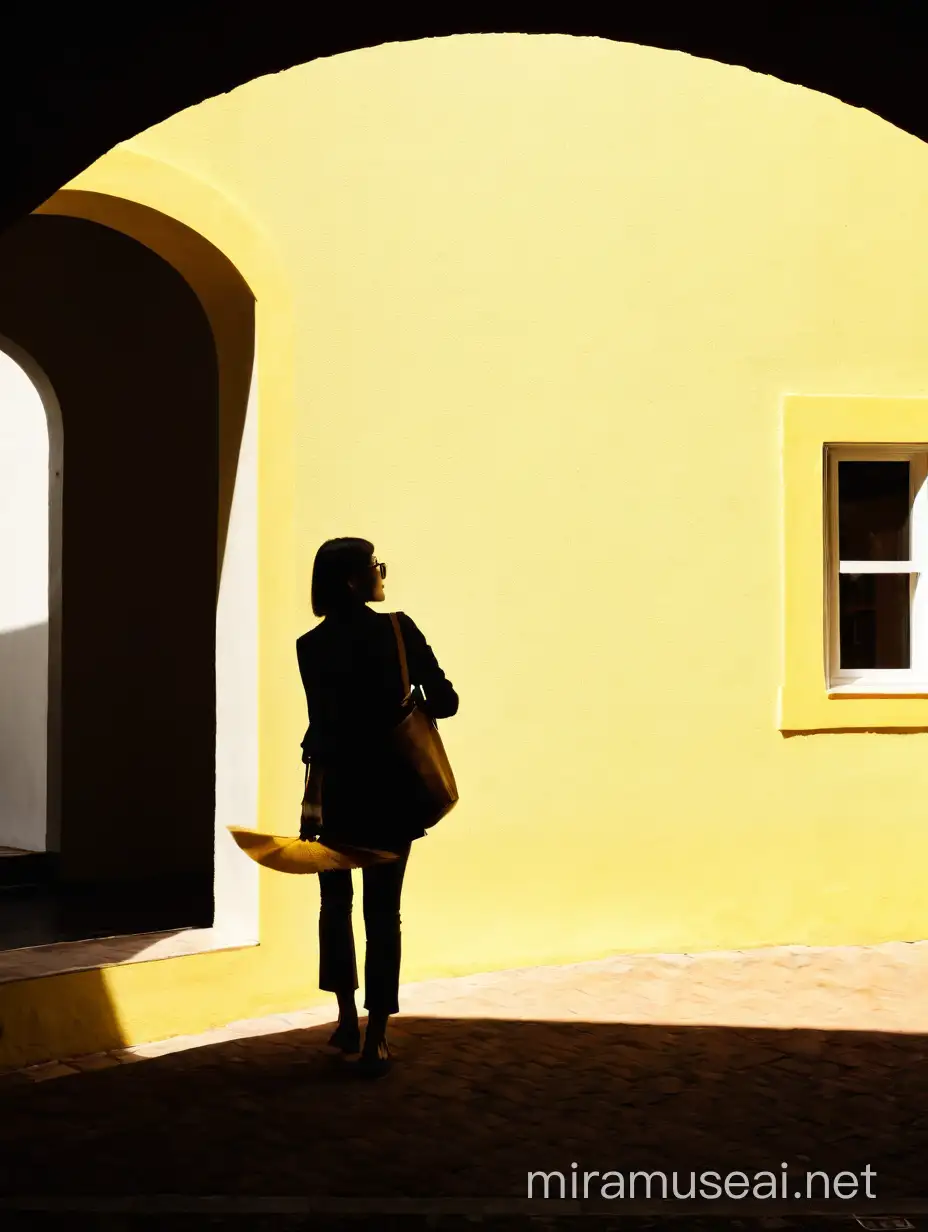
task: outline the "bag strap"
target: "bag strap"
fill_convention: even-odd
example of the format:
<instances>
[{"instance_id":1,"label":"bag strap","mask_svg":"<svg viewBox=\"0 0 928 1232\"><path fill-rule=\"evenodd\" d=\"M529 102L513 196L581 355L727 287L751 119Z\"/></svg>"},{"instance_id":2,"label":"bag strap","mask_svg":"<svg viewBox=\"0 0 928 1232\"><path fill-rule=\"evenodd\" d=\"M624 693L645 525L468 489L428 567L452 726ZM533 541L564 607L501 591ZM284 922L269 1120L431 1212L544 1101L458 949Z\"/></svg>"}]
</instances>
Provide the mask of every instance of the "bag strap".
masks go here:
<instances>
[{"instance_id":1,"label":"bag strap","mask_svg":"<svg viewBox=\"0 0 928 1232\"><path fill-rule=\"evenodd\" d=\"M408 698L410 691L410 683L405 645L397 613L389 613L397 645L402 681L404 702Z\"/></svg>"}]
</instances>

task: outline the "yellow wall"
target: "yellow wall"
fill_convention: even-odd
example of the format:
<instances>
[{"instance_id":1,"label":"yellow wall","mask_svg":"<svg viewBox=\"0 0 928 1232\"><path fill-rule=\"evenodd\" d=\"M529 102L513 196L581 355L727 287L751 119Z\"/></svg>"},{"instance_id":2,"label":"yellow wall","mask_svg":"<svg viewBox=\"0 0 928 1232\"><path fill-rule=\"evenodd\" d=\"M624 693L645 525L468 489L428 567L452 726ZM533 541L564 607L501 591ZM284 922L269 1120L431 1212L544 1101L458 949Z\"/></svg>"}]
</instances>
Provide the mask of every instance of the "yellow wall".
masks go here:
<instances>
[{"instance_id":1,"label":"yellow wall","mask_svg":"<svg viewBox=\"0 0 928 1232\"><path fill-rule=\"evenodd\" d=\"M304 710L292 642L311 622L308 579L315 547L332 534L364 534L390 566L387 603L414 615L462 696L460 715L442 727L463 795L456 812L415 849L404 904L405 978L585 958L617 951L871 942L928 937L924 883L928 736L859 732L786 737L776 727L782 632L781 397L787 393L905 397L928 391L927 149L870 114L768 77L662 50L565 37L475 36L390 46L331 58L260 80L173 117L128 144L168 170L109 154L75 185L132 195L200 230L235 261L257 294L261 453L261 824L269 831L295 829ZM261 948L107 972L113 998L134 1033L156 1034L167 1024L178 971L197 972L181 1029L313 998L315 883L264 876ZM209 196L178 186L200 182L236 212L233 226Z\"/></svg>"}]
</instances>

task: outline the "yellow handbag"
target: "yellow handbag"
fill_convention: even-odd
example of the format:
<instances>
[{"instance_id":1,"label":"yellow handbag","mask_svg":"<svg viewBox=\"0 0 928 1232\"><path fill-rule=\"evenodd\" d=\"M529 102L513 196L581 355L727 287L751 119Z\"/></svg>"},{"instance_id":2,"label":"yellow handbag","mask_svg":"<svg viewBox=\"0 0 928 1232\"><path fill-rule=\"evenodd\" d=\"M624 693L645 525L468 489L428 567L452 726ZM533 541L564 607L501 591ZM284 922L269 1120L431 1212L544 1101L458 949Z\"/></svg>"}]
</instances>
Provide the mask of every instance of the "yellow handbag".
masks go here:
<instances>
[{"instance_id":1,"label":"yellow handbag","mask_svg":"<svg viewBox=\"0 0 928 1232\"><path fill-rule=\"evenodd\" d=\"M271 835L241 827L229 826L229 831L240 849L253 860L265 867L291 874L312 874L339 869L365 868L375 864L389 862L399 857L395 852L344 846L333 847L321 842L318 837L307 841L294 836ZM321 793L323 770L310 765L307 769L302 806L302 821L309 824L317 835L321 824Z\"/></svg>"},{"instance_id":2,"label":"yellow handbag","mask_svg":"<svg viewBox=\"0 0 928 1232\"><path fill-rule=\"evenodd\" d=\"M228 826L230 833L241 850L255 862L273 870L293 874L315 874L336 869L362 868L398 859L397 853L345 847L337 850L318 841L304 841L295 836L281 836L268 834L240 827Z\"/></svg>"}]
</instances>

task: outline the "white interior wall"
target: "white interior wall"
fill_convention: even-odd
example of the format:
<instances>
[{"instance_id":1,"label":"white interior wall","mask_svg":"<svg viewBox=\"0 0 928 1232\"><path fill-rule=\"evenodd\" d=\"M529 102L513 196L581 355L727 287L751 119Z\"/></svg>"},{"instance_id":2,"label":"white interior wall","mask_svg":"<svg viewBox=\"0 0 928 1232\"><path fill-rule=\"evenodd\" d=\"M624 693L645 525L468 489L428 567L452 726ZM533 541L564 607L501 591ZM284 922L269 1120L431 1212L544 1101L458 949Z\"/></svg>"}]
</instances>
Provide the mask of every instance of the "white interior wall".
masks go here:
<instances>
[{"instance_id":1,"label":"white interior wall","mask_svg":"<svg viewBox=\"0 0 928 1232\"><path fill-rule=\"evenodd\" d=\"M41 852L47 845L49 590L49 423L42 393L24 366L25 360L13 345L0 337L0 845Z\"/></svg>"}]
</instances>

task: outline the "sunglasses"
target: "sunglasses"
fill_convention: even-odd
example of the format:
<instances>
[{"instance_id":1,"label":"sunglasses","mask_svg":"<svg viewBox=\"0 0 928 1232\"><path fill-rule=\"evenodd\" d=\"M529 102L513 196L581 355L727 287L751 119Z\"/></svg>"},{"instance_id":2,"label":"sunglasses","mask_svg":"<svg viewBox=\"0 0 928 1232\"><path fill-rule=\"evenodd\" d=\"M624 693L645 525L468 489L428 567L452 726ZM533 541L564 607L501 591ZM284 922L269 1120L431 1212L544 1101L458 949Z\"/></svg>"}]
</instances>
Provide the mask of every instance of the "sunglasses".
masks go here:
<instances>
[{"instance_id":1,"label":"sunglasses","mask_svg":"<svg viewBox=\"0 0 928 1232\"><path fill-rule=\"evenodd\" d=\"M381 579L385 579L387 574L387 567L385 563L379 562L374 557L371 567L379 571Z\"/></svg>"}]
</instances>

